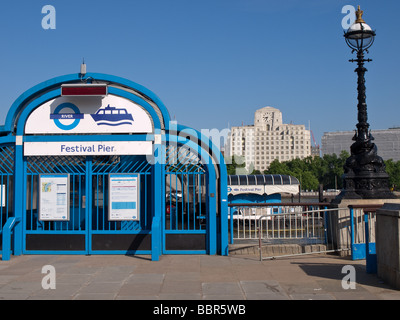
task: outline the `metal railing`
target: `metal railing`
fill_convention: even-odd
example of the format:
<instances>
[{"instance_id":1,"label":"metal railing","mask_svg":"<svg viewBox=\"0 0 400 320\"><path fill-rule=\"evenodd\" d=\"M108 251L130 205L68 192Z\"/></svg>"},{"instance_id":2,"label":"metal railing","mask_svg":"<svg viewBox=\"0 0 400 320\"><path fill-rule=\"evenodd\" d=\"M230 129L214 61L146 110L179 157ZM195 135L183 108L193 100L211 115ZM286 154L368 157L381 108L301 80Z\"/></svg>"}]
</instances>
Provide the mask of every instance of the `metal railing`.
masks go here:
<instances>
[{"instance_id":1,"label":"metal railing","mask_svg":"<svg viewBox=\"0 0 400 320\"><path fill-rule=\"evenodd\" d=\"M259 236L258 235L257 222L260 217L263 216L269 217L269 220L278 215L285 214L297 214L309 210L317 210L326 207L327 203L255 203L253 204L249 203L243 204L237 203L239 204L228 204L230 212L228 216L229 220L230 242L231 244L238 240L258 240ZM285 233L288 230L282 231L278 224L273 232L279 237L282 235L281 231Z\"/></svg>"},{"instance_id":2,"label":"metal railing","mask_svg":"<svg viewBox=\"0 0 400 320\"><path fill-rule=\"evenodd\" d=\"M371 253L375 253L375 236L376 214L376 210L383 206L381 203L376 205L353 205L349 206L350 210L351 232L352 259L354 260L365 259L368 252Z\"/></svg>"},{"instance_id":3,"label":"metal railing","mask_svg":"<svg viewBox=\"0 0 400 320\"><path fill-rule=\"evenodd\" d=\"M291 249L280 253L278 257L284 257L300 255L346 251L350 249L347 247L342 247L337 244L344 243L343 239L338 239L346 235L338 229L337 218L337 213L341 210L349 210L344 208L340 209L336 208L332 209L325 208L291 213L285 213L273 215L267 215L259 217L257 226L258 230L259 241L258 245L259 249L260 260L273 259L277 257L273 252L264 251L262 246L267 246L273 244L281 244L292 245ZM345 226L341 225L340 227L348 231L351 229L349 224ZM269 256L262 256L265 252Z\"/></svg>"},{"instance_id":4,"label":"metal railing","mask_svg":"<svg viewBox=\"0 0 400 320\"><path fill-rule=\"evenodd\" d=\"M257 245L261 260L274 258L278 256L282 257L315 253L339 252L350 250L351 228L348 208L328 208L329 203L265 203L263 204L229 204L230 210L230 243L243 243Z\"/></svg>"}]
</instances>

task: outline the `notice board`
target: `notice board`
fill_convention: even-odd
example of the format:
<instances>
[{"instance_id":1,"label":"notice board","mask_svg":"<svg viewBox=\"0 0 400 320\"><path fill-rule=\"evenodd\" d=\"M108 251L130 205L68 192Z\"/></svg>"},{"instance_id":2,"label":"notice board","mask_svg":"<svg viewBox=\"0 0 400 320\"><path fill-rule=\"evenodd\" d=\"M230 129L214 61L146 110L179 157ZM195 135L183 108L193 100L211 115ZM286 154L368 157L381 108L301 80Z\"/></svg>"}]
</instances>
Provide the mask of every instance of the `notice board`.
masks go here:
<instances>
[{"instance_id":1,"label":"notice board","mask_svg":"<svg viewBox=\"0 0 400 320\"><path fill-rule=\"evenodd\" d=\"M39 220L46 221L69 221L69 174L41 174L39 177Z\"/></svg>"},{"instance_id":2,"label":"notice board","mask_svg":"<svg viewBox=\"0 0 400 320\"><path fill-rule=\"evenodd\" d=\"M109 221L120 221L131 220L136 221L140 220L139 202L140 178L140 174L115 174L109 173Z\"/></svg>"}]
</instances>

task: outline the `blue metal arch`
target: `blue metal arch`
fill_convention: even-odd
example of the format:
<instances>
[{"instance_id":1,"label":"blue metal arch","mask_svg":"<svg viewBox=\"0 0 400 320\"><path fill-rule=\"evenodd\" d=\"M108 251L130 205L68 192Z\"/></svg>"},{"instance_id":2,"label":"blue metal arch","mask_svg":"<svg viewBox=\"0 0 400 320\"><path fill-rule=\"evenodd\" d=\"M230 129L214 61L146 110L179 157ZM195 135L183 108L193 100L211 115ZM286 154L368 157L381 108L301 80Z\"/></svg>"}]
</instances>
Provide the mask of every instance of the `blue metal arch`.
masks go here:
<instances>
[{"instance_id":1,"label":"blue metal arch","mask_svg":"<svg viewBox=\"0 0 400 320\"><path fill-rule=\"evenodd\" d=\"M176 136L183 132L197 139L198 143L194 144L190 141L191 146L198 148L200 154L206 161L211 180L215 181L216 168L213 164L217 163L217 169L220 175L220 193L221 197L219 226L214 224L209 236L213 237L217 237L216 227L221 235L217 242L215 238L210 241L210 254L215 254L217 244L223 256L228 254L227 211L227 173L225 164L222 155L209 138L205 136L198 131L179 124L176 128ZM60 85L64 83L69 83L80 82L81 79L78 73L54 78L41 83L28 90L18 97L12 105L6 117L5 125L0 128L3 132L12 133L15 127L18 135L23 135L25 122L30 113L41 104L61 95ZM84 79L92 78L97 80L104 81L125 86L147 97L156 104L160 111L165 125L166 133L165 138L168 140L183 142L188 139L175 139L173 130L170 130L170 117L168 111L164 105L154 93L140 85L126 79L110 75L95 73L88 73ZM161 126L160 119L153 107L146 100L132 93L121 88L110 87L110 93L118 95L134 101L138 103L149 112L153 119L155 130L160 130ZM22 145L16 145L15 156L16 161L15 166L15 177L16 181L23 181L23 176ZM154 175L156 183L161 183L161 165L157 164L155 168L159 171ZM18 217L22 212L21 203L17 202L14 205L14 211ZM16 194L23 194L23 187L22 182L16 184L15 191ZM15 247L15 252L20 254L22 249L22 243L16 242ZM213 211L215 211L218 205L214 197ZM22 233L21 227L17 226L16 234ZM214 182L214 188L219 188ZM155 207L161 208L161 203ZM159 216L155 216L159 222Z\"/></svg>"},{"instance_id":2,"label":"blue metal arch","mask_svg":"<svg viewBox=\"0 0 400 320\"><path fill-rule=\"evenodd\" d=\"M79 74L72 74L56 77L43 82L27 90L16 99L8 111L4 126L0 126L0 130L8 133L12 132L16 121L20 114L26 106L26 104L36 96L39 96L45 92L61 86L61 84L66 83L80 82L81 80L85 80L92 79L102 81L106 81L128 87L150 98L157 106L160 110L167 130L170 122L170 116L168 110L159 98L150 90L132 81L119 77L111 75L99 73L89 73L82 79ZM141 99L142 102L146 102L150 106L145 100Z\"/></svg>"},{"instance_id":3,"label":"blue metal arch","mask_svg":"<svg viewBox=\"0 0 400 320\"><path fill-rule=\"evenodd\" d=\"M21 112L19 117L17 121L17 129L16 131L17 135L23 135L26 121L32 111L44 103L61 95L61 90L58 88L43 95L34 100L27 105L25 107ZM153 120L155 132L156 131L161 129L161 124L157 115L152 106L144 100L137 96L129 92L116 88L109 88L109 92L118 96L123 97L137 103L142 106L145 110L149 112Z\"/></svg>"},{"instance_id":4,"label":"blue metal arch","mask_svg":"<svg viewBox=\"0 0 400 320\"><path fill-rule=\"evenodd\" d=\"M219 246L221 255L228 255L228 227L227 223L228 219L228 196L227 187L228 179L227 170L223 155L217 147L212 143L211 139L207 137L200 132L187 126L176 124L176 135L170 132L168 138L173 142L179 141L178 137L180 133L184 132L186 136L191 136L197 141L198 146L202 151L199 153L203 160L207 161L207 169L215 171L214 164L215 163L219 169L220 183L220 216L219 223L220 239Z\"/></svg>"},{"instance_id":5,"label":"blue metal arch","mask_svg":"<svg viewBox=\"0 0 400 320\"><path fill-rule=\"evenodd\" d=\"M199 150L201 148L200 144L195 143L191 140L183 137L175 136L175 134L166 134L165 138L167 142L168 141L184 145L193 150L196 150L197 154L201 160L204 164L204 168L208 176L208 190L209 194L214 193L215 195L217 186L216 183L216 172L210 155ZM216 254L217 246L217 228L216 224L217 220L216 213L216 198L215 196L209 199L210 203L209 207L208 232L207 236L208 238L208 254L212 255Z\"/></svg>"}]
</instances>

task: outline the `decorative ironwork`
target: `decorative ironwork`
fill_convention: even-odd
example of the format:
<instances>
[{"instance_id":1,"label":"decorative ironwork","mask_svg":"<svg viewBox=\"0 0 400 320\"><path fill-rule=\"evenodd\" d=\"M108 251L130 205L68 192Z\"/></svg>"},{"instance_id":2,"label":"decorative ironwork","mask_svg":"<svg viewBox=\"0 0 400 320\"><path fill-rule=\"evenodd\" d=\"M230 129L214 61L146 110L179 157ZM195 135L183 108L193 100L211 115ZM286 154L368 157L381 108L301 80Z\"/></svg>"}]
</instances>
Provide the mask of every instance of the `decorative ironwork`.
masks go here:
<instances>
[{"instance_id":1,"label":"decorative ironwork","mask_svg":"<svg viewBox=\"0 0 400 320\"><path fill-rule=\"evenodd\" d=\"M353 138L354 142L350 149L351 155L347 160L344 166L344 190L339 196L340 199L387 199L396 198L389 188L389 177L385 170L385 165L383 159L377 154L377 147L373 142L374 139L369 129L367 110L366 97L365 74L368 70L364 67L364 63L372 61L371 59L365 59L364 54L373 43L375 34L362 18L363 11L358 8L356 15L357 19L355 23L348 31L345 35L346 41L350 48L357 52L357 59L351 59L350 62L357 62L358 67L355 70L358 77L358 83L357 87L358 95L358 118L357 129Z\"/></svg>"}]
</instances>

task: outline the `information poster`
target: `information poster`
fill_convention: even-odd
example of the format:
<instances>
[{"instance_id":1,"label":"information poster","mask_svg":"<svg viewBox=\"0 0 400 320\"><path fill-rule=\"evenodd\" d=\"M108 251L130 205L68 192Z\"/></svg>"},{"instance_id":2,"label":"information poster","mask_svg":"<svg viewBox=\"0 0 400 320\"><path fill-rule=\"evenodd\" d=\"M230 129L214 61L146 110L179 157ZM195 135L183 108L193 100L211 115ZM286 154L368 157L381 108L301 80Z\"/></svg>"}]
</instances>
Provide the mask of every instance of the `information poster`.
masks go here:
<instances>
[{"instance_id":1,"label":"information poster","mask_svg":"<svg viewBox=\"0 0 400 320\"><path fill-rule=\"evenodd\" d=\"M46 221L69 221L69 174L55 174L53 175L40 175L39 180L39 220Z\"/></svg>"},{"instance_id":2,"label":"information poster","mask_svg":"<svg viewBox=\"0 0 400 320\"><path fill-rule=\"evenodd\" d=\"M139 188L140 174L109 174L109 220L112 221L139 220Z\"/></svg>"}]
</instances>

